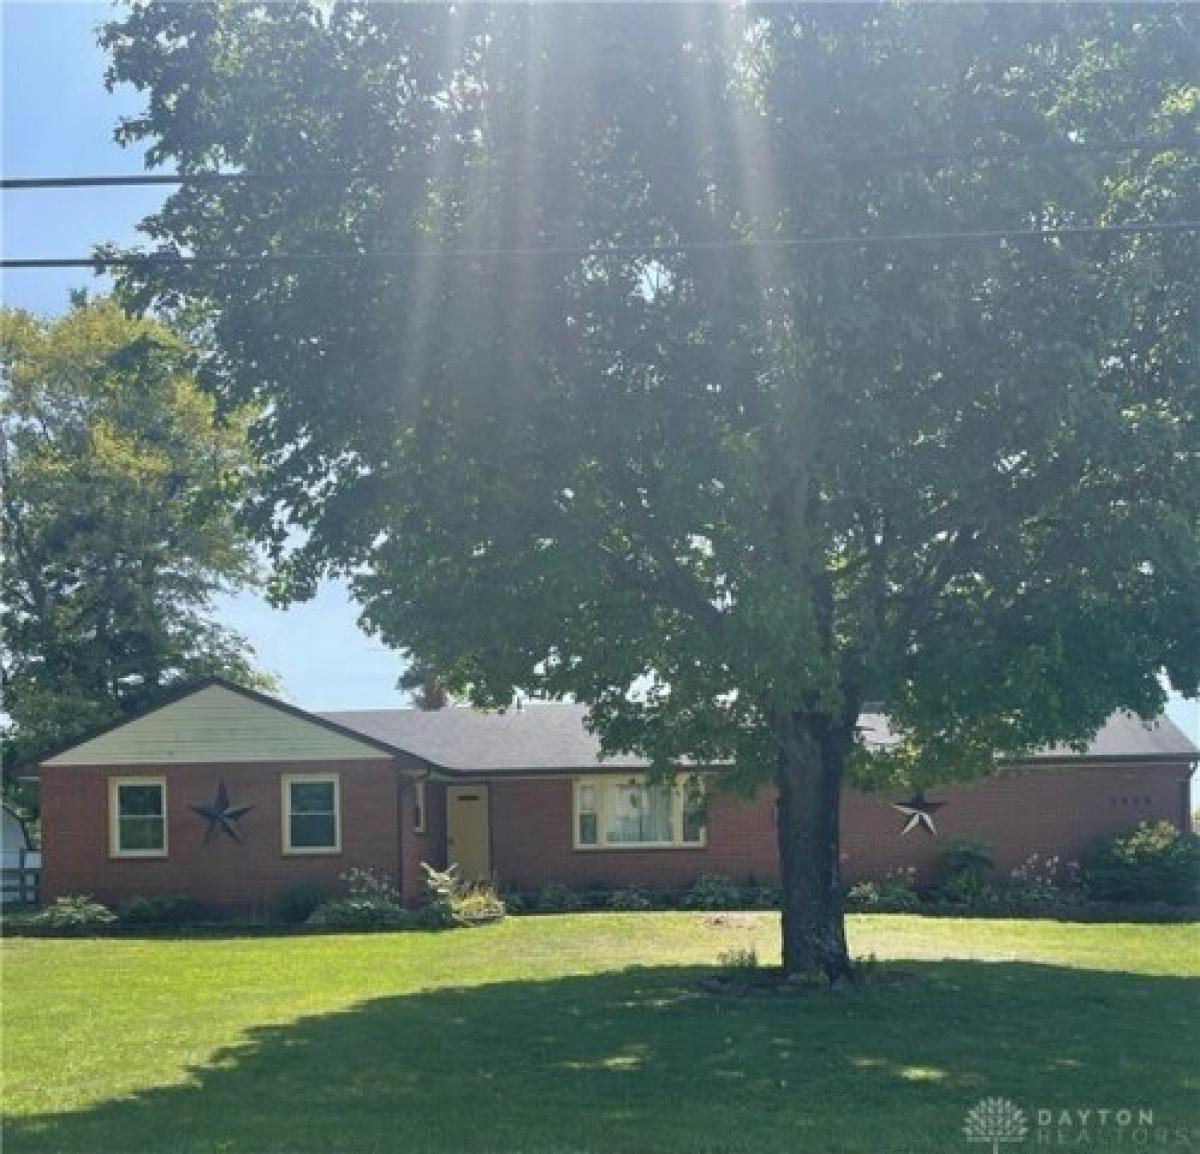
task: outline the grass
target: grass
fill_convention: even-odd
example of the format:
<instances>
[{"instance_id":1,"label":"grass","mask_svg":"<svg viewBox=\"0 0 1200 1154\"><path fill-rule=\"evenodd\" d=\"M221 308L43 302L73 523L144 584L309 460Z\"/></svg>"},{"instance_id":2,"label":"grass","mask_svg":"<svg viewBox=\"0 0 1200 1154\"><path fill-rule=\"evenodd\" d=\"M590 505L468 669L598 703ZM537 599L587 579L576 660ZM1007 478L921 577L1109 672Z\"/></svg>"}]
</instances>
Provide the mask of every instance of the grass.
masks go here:
<instances>
[{"instance_id":1,"label":"grass","mask_svg":"<svg viewBox=\"0 0 1200 1154\"><path fill-rule=\"evenodd\" d=\"M1200 927L868 917L851 918L852 949L897 963L914 981L873 986L845 998L817 992L786 998L719 999L697 991L720 953L753 947L765 963L777 958L775 915L737 915L719 927L698 913L526 917L466 932L323 937L59 940L13 939L3 943L5 1151L191 1154L337 1152L634 1152L638 1153L969 1151L961 1130L966 1111L983 1096L1007 1096L1026 1108L1145 1107L1163 1127L1200 1127L1195 1024L1200 1018Z\"/></svg>"}]
</instances>

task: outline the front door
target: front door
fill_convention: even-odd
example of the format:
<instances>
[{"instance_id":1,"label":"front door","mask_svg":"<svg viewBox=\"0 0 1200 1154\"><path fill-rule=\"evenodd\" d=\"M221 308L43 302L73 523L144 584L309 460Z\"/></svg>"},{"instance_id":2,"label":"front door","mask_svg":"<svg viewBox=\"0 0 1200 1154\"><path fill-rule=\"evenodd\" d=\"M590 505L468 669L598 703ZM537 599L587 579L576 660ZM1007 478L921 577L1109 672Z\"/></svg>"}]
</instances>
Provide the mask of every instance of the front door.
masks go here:
<instances>
[{"instance_id":1,"label":"front door","mask_svg":"<svg viewBox=\"0 0 1200 1154\"><path fill-rule=\"evenodd\" d=\"M447 805L447 851L448 863L458 863L460 877L468 881L490 879L491 871L489 805L488 785L467 786L450 784L446 789Z\"/></svg>"}]
</instances>

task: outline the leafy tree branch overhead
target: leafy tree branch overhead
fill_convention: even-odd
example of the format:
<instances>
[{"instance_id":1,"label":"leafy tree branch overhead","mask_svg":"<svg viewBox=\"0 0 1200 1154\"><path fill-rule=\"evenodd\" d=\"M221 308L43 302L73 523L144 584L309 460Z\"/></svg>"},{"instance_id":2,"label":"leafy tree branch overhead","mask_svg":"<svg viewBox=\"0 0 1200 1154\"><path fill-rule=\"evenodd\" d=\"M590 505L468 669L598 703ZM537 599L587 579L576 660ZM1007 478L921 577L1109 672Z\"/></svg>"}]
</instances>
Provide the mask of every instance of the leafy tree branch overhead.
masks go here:
<instances>
[{"instance_id":1,"label":"leafy tree branch overhead","mask_svg":"<svg viewBox=\"0 0 1200 1154\"><path fill-rule=\"evenodd\" d=\"M728 783L779 788L786 969L847 973L837 872L838 796L848 767L869 779L919 785L988 771L998 755L1085 737L1117 706L1152 714L1163 705L1162 677L1193 693L1200 675L1200 488L1194 232L806 250L769 243L813 234L883 235L1197 219L1196 14L1192 9L878 6L443 8L377 4L210 6L146 3L106 30L115 80L147 92L149 113L122 126L120 138L185 171L229 168L296 179L182 187L145 226L157 249L213 257L262 253L353 254L419 250L413 262L158 264L126 271L123 292L192 318L213 349L200 378L226 405L259 408L252 436L264 462L254 524L274 545L278 596L304 597L322 573L347 573L372 627L481 704L504 704L516 689L585 699L607 747L730 765ZM886 762L865 758L854 729L864 700L883 699L904 741Z\"/></svg>"},{"instance_id":2,"label":"leafy tree branch overhead","mask_svg":"<svg viewBox=\"0 0 1200 1154\"><path fill-rule=\"evenodd\" d=\"M240 491L252 469L243 416L217 421L213 402L194 383L195 352L175 333L155 321L129 317L112 300L80 301L62 318L46 322L14 309L0 313L0 350L4 371L2 456L3 502L0 511L6 554L3 576L5 767L26 765L87 731L150 705L180 683L216 671L248 684L270 686L270 679L255 671L246 641L213 621L213 594L257 580L254 550L234 518Z\"/></svg>"}]
</instances>

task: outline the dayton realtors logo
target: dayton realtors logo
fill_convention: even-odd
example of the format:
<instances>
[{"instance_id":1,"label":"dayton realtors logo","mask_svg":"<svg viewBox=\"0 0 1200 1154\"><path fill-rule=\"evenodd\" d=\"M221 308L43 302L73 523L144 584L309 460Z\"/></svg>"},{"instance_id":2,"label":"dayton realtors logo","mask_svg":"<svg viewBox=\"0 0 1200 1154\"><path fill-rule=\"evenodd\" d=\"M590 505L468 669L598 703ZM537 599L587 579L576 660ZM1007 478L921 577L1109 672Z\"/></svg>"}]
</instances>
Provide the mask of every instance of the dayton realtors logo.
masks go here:
<instances>
[{"instance_id":1,"label":"dayton realtors logo","mask_svg":"<svg viewBox=\"0 0 1200 1154\"><path fill-rule=\"evenodd\" d=\"M1028 1113L1011 1100L990 1096L980 1101L967 1114L963 1130L967 1142L989 1145L992 1154L1002 1154L1002 1147L1028 1142L1040 1147L1070 1147L1074 1149L1118 1148L1135 1150L1147 1148L1200 1151L1200 1127L1172 1126L1157 1122L1153 1110L1142 1107L1037 1108Z\"/></svg>"},{"instance_id":2,"label":"dayton realtors logo","mask_svg":"<svg viewBox=\"0 0 1200 1154\"><path fill-rule=\"evenodd\" d=\"M1028 1128L1024 1112L1007 1098L991 1097L982 1100L968 1112L964 1127L964 1133L968 1141L991 1144L992 1154L1000 1154L1001 1144L1024 1142L1028 1132Z\"/></svg>"}]
</instances>

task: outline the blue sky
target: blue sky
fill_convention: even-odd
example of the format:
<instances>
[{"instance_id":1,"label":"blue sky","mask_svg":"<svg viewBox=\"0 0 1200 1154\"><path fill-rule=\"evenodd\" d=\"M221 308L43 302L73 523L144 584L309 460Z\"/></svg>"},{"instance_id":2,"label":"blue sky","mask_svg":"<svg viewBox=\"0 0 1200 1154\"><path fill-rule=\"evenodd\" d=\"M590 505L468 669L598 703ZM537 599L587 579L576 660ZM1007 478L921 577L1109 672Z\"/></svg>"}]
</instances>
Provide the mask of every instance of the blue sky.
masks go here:
<instances>
[{"instance_id":1,"label":"blue sky","mask_svg":"<svg viewBox=\"0 0 1200 1154\"><path fill-rule=\"evenodd\" d=\"M94 29L113 12L108 4L1 1L0 8L3 78L3 168L6 176L143 172L141 150L119 148L111 136L118 119L140 109L137 94L127 90L108 95L102 83L106 60L95 42ZM357 610L342 587L330 583L312 602L276 612L256 596L244 594L221 601L220 620L250 637L262 666L280 676L286 697L304 707L337 709L384 707L403 703L394 685L403 667L400 658L357 629ZM89 254L96 242L134 242L137 221L156 208L169 189L125 189L2 193L2 251L9 256L76 256ZM7 273L0 289L5 303L50 315L66 310L69 290L83 285L101 292L107 283L84 269Z\"/></svg>"},{"instance_id":2,"label":"blue sky","mask_svg":"<svg viewBox=\"0 0 1200 1154\"><path fill-rule=\"evenodd\" d=\"M0 0L3 79L2 165L7 176L136 172L144 170L140 152L118 148L111 135L118 119L139 109L139 99L132 91L104 92L105 57L95 43L94 29L113 11L108 4ZM298 705L316 708L372 708L401 703L394 685L403 665L398 657L358 630L356 608L339 585L325 585L313 602L276 612L254 595L241 595L221 602L220 617L252 639L261 664L281 677L285 695ZM136 239L136 222L159 204L165 193L162 189L86 190L1 194L0 247L9 256L84 256L100 241L127 243ZM66 309L69 289L83 285L100 292L106 282L86 271L41 271L8 273L0 288L5 303L52 315ZM1170 713L1192 738L1200 742L1200 703L1174 699Z\"/></svg>"}]
</instances>

